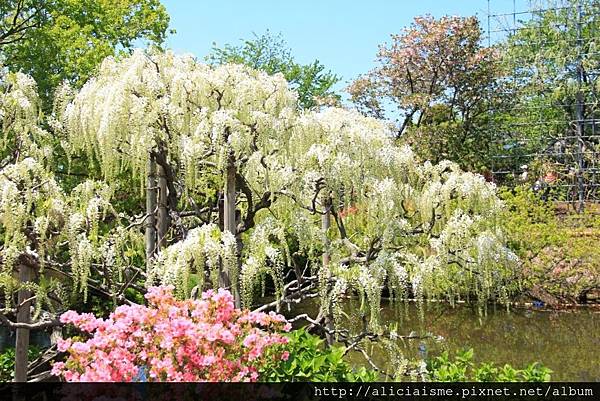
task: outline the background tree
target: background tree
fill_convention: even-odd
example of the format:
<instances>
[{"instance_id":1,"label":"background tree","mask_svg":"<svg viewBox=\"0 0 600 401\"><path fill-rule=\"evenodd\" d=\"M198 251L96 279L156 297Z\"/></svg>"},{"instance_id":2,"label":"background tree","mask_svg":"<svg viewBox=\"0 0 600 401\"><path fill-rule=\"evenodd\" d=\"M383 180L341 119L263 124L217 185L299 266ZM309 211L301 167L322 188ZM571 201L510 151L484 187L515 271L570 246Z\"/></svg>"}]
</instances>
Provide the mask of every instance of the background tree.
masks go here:
<instances>
[{"instance_id":1,"label":"background tree","mask_svg":"<svg viewBox=\"0 0 600 401\"><path fill-rule=\"evenodd\" d=\"M209 64L221 64L232 63L243 64L255 69L264 71L269 74L282 73L293 89L297 91L299 104L303 108L311 108L323 104L337 104L341 97L335 93L334 86L341 79L329 70L325 70L325 66L316 60L309 64L303 65L296 62L281 34L274 35L268 31L260 36L255 34L253 39L243 41L243 44L235 46L230 44L220 47L214 46L211 53L205 58Z\"/></svg>"},{"instance_id":2,"label":"background tree","mask_svg":"<svg viewBox=\"0 0 600 401\"><path fill-rule=\"evenodd\" d=\"M4 45L16 42L23 39L30 30L34 29L43 23L43 19L45 15L44 9L49 2L42 0L7 0L2 2L2 8L0 8L0 45Z\"/></svg>"},{"instance_id":3,"label":"background tree","mask_svg":"<svg viewBox=\"0 0 600 401\"><path fill-rule=\"evenodd\" d=\"M535 18L524 22L501 46L503 74L508 85L506 89L513 100L495 113L494 129L503 134L503 141L496 153L504 157L499 159L498 169L519 174L521 165L529 164L528 174L532 181L546 176L552 178L552 185L556 188L563 186L562 192L554 195L559 198L577 199L580 187L584 199L596 192L593 180L600 153L600 140L597 127L599 115L600 85L600 55L598 51L597 38L600 31L600 4L596 1L574 1L567 1L561 8L535 12Z\"/></svg>"},{"instance_id":4,"label":"background tree","mask_svg":"<svg viewBox=\"0 0 600 401\"><path fill-rule=\"evenodd\" d=\"M401 34L392 36L392 43L381 46L377 58L380 65L368 74L357 79L348 87L352 100L363 113L381 118L386 117L396 119L397 127L396 136L406 143L412 144L419 155L434 162L449 159L468 169L479 169L489 163L489 136L487 116L489 95L498 90L497 78L499 69L498 58L495 50L481 46L481 31L476 17L444 17L437 19L429 16L415 18L414 23Z\"/></svg>"},{"instance_id":5,"label":"background tree","mask_svg":"<svg viewBox=\"0 0 600 401\"><path fill-rule=\"evenodd\" d=\"M0 9L0 49L3 61L10 70L23 72L32 76L37 83L42 97L48 108L53 91L64 79L77 86L84 82L105 57L130 50L142 41L159 46L164 41L169 21L169 17L163 5L157 0L128 0L124 1L106 0L3 0Z\"/></svg>"}]
</instances>

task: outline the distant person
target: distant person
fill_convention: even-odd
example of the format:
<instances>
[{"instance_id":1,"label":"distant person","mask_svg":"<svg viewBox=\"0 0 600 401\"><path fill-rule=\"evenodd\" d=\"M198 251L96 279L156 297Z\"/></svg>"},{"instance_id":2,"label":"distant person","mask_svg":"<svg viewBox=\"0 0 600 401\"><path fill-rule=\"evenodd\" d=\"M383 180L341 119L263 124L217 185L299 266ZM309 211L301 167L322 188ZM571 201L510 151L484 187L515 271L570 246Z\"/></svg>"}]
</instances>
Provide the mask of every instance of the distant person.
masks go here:
<instances>
[{"instance_id":1,"label":"distant person","mask_svg":"<svg viewBox=\"0 0 600 401\"><path fill-rule=\"evenodd\" d=\"M541 200L547 201L549 197L550 191L553 185L558 179L556 172L552 171L548 171L541 177L537 179L533 186L533 190L537 193L541 192Z\"/></svg>"}]
</instances>

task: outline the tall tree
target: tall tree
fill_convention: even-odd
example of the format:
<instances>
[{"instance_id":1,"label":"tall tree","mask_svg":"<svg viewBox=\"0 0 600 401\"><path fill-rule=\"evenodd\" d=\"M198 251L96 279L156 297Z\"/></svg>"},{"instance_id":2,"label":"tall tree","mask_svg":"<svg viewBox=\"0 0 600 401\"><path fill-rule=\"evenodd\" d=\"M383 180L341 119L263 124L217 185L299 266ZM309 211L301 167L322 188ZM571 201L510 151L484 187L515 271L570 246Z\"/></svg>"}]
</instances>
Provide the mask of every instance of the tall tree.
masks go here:
<instances>
[{"instance_id":1,"label":"tall tree","mask_svg":"<svg viewBox=\"0 0 600 401\"><path fill-rule=\"evenodd\" d=\"M377 58L379 66L368 74L355 80L348 89L353 101L362 112L372 116L396 118L397 126L396 136L413 145L419 155L435 162L445 159L453 160L465 168L480 168L488 162L486 153L488 141L487 118L489 94L497 90L498 58L493 49L482 46L479 23L476 17L444 17L437 19L429 16L415 18L414 23L401 34L393 35L390 45L381 45Z\"/></svg>"},{"instance_id":2,"label":"tall tree","mask_svg":"<svg viewBox=\"0 0 600 401\"><path fill-rule=\"evenodd\" d=\"M502 62L509 86L508 90L513 100L495 114L494 129L502 134L503 141L498 149L500 169L518 174L520 165L529 164L528 176L534 180L545 176L557 190L557 196L577 200L581 206L584 198L599 198L596 176L597 167L600 156L600 138L598 127L600 115L600 57L597 38L600 31L600 3L594 0L564 1L561 7L531 11L535 18L525 21L502 45Z\"/></svg>"},{"instance_id":3,"label":"tall tree","mask_svg":"<svg viewBox=\"0 0 600 401\"><path fill-rule=\"evenodd\" d=\"M85 81L104 58L117 53L130 50L142 40L158 46L164 41L169 21L169 17L163 5L157 0L2 0L0 11L0 48L5 64L10 70L25 72L34 78L45 101L51 98L54 89L65 79L76 86Z\"/></svg>"},{"instance_id":4,"label":"tall tree","mask_svg":"<svg viewBox=\"0 0 600 401\"><path fill-rule=\"evenodd\" d=\"M210 64L223 64L232 63L243 64L255 69L264 71L269 74L282 73L291 86L298 94L298 100L301 108L311 108L323 104L337 104L341 97L334 91L334 85L339 82L340 78L329 70L317 60L305 65L296 62L290 49L280 34L274 35L268 31L260 36L254 34L254 39L244 40L242 44L235 46L228 43L222 47L213 46L212 53L205 57Z\"/></svg>"}]
</instances>

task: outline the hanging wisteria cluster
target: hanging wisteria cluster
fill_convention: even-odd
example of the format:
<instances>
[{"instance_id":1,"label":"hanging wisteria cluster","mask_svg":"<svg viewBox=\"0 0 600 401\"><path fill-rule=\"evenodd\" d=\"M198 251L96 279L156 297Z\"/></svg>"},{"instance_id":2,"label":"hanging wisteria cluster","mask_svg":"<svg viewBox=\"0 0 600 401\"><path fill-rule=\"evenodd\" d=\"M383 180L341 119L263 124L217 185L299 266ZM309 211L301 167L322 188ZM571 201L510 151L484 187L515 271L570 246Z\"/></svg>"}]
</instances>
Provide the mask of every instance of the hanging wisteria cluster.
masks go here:
<instances>
[{"instance_id":1,"label":"hanging wisteria cluster","mask_svg":"<svg viewBox=\"0 0 600 401\"><path fill-rule=\"evenodd\" d=\"M205 272L209 273L211 287L218 287L219 264L223 264L227 268L236 269L236 239L230 232L221 232L216 224L207 224L189 231L186 237L163 250L158 256L156 261L151 270L147 272L148 282L159 282L163 284L176 286L177 291L180 296L185 297L191 291L192 274L195 279L194 284L201 288L205 286Z\"/></svg>"},{"instance_id":2,"label":"hanging wisteria cluster","mask_svg":"<svg viewBox=\"0 0 600 401\"><path fill-rule=\"evenodd\" d=\"M34 292L36 315L44 308L54 310L58 300L68 300L67 287L87 297L93 265L102 266L105 273L104 282L121 273L123 264L122 251L123 242L133 237L123 234L121 227L112 231L100 230L100 224L109 215L115 217L115 212L112 206L112 189L105 183L86 180L66 192L47 165L52 156L52 146L49 133L41 128L41 115L36 86L32 79L20 73L14 74L5 73L0 78L0 113L4 138L0 149L4 158L0 167L0 290L5 297L4 308L6 312L14 305L13 294L21 289ZM16 272L24 267L31 271L30 280L23 282L18 279ZM53 292L53 301L48 297Z\"/></svg>"},{"instance_id":3,"label":"hanging wisteria cluster","mask_svg":"<svg viewBox=\"0 0 600 401\"><path fill-rule=\"evenodd\" d=\"M47 141L48 133L41 126L40 102L37 91L37 86L32 78L20 72L14 73L7 72L0 63L0 127L1 131L0 148L0 157L2 165L19 160L29 156L35 156L39 161L43 161L51 156L52 150Z\"/></svg>"},{"instance_id":4,"label":"hanging wisteria cluster","mask_svg":"<svg viewBox=\"0 0 600 401\"><path fill-rule=\"evenodd\" d=\"M213 68L197 62L190 56L177 56L172 53L152 54L136 51L132 56L118 61L110 57L104 61L97 76L91 79L60 112L59 125L68 136L68 150L72 153L83 151L94 156L108 180L113 179L123 170L128 169L145 185L148 154L153 151L162 151L188 187L198 185L197 178L207 174L204 170L223 167L231 151L239 161L258 151L267 154L275 149L278 144L277 133L286 129L294 115L296 95L287 88L287 83L281 75L269 76L263 72L236 65ZM62 90L66 97L73 92Z\"/></svg>"},{"instance_id":5,"label":"hanging wisteria cluster","mask_svg":"<svg viewBox=\"0 0 600 401\"><path fill-rule=\"evenodd\" d=\"M41 275L47 267L50 280L62 278L59 274L64 264L70 266L70 276L74 289L80 291L86 298L88 289L88 279L91 274L92 263L101 260L108 260L105 256L109 253L110 243L98 236L98 224L106 214L112 212L110 189L104 184L87 181L76 187L70 195L66 195L51 174L33 158L28 158L0 169L0 223L2 227L2 246L0 250L0 257L2 264L0 285L7 299L6 308L11 305L10 297L13 291L22 285L13 277L12 270L20 265L26 265ZM42 289L43 286L28 283L32 290ZM36 305L39 309L43 303L38 301L46 295L37 294L38 300ZM65 261L64 252L68 252L70 258ZM60 281L56 281L52 284L60 285ZM46 290L56 285L48 285Z\"/></svg>"}]
</instances>

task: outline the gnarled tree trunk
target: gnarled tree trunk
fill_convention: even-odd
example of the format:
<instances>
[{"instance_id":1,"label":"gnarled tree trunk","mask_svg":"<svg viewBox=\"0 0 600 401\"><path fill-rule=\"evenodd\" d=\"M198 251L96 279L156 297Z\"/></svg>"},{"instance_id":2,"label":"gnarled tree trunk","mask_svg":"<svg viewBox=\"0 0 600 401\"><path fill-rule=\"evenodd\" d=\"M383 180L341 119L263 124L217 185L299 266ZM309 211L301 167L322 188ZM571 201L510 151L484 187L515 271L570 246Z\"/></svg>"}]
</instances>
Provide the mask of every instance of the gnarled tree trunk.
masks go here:
<instances>
[{"instance_id":1,"label":"gnarled tree trunk","mask_svg":"<svg viewBox=\"0 0 600 401\"><path fill-rule=\"evenodd\" d=\"M159 164L157 167L158 178L157 182L158 186L158 194L157 227L157 248L160 249L164 248L167 244L166 239L166 235L170 225L170 220L168 204L168 192L166 172L163 166Z\"/></svg>"}]
</instances>

